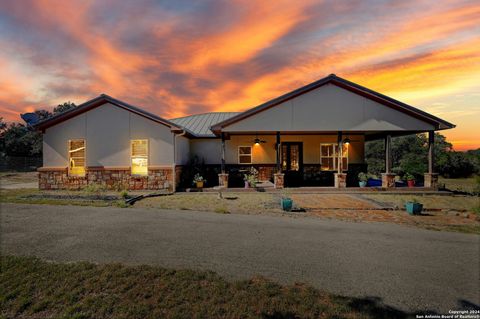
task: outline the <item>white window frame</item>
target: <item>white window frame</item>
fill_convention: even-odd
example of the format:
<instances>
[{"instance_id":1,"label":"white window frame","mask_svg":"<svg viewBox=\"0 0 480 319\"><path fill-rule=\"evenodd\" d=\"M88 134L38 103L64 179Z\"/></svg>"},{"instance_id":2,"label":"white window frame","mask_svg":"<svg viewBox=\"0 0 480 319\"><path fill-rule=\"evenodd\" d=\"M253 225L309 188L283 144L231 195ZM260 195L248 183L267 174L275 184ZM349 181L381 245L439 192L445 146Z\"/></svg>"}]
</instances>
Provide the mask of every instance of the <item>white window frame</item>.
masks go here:
<instances>
[{"instance_id":1,"label":"white window frame","mask_svg":"<svg viewBox=\"0 0 480 319\"><path fill-rule=\"evenodd\" d=\"M130 171L133 177L134 176L148 176L149 158L149 149L150 151L149 143L149 139L131 139L130 142ZM147 166L146 173L133 173L133 156L134 158L133 149L133 142L136 141L146 141L146 159L147 163L146 168Z\"/></svg>"},{"instance_id":2,"label":"white window frame","mask_svg":"<svg viewBox=\"0 0 480 319\"><path fill-rule=\"evenodd\" d=\"M338 169L337 164L338 160L338 156L337 152L338 148L338 144L336 143L320 143L320 162L321 170L326 171L335 171ZM322 159L325 158L333 158L333 169L328 169L324 170L322 167ZM349 146L347 145L345 153L344 151L341 157L346 159L346 167L343 167L343 171L348 171L349 161ZM322 153L322 146L329 146L331 145L332 146L333 154L332 156L323 156Z\"/></svg>"},{"instance_id":3,"label":"white window frame","mask_svg":"<svg viewBox=\"0 0 480 319\"><path fill-rule=\"evenodd\" d=\"M75 176L82 177L86 176L86 166L87 154L87 150L86 139L84 138L73 138L75 139L70 139L69 138L67 147L68 157L68 175L71 176ZM84 158L83 173L81 174L72 173L71 168L71 164L70 166L72 156L71 155L71 142L74 141L79 141L81 140L83 141L84 149Z\"/></svg>"},{"instance_id":4,"label":"white window frame","mask_svg":"<svg viewBox=\"0 0 480 319\"><path fill-rule=\"evenodd\" d=\"M253 162L253 150L252 146L246 145L242 145L244 146L238 146L238 152L237 150L238 156L237 161L238 159L238 164L245 165L252 164ZM240 156L247 156L250 155L250 162L247 163L243 162L245 163L240 162ZM240 148L244 148L243 147L249 148L250 150L250 154L240 154Z\"/></svg>"}]
</instances>

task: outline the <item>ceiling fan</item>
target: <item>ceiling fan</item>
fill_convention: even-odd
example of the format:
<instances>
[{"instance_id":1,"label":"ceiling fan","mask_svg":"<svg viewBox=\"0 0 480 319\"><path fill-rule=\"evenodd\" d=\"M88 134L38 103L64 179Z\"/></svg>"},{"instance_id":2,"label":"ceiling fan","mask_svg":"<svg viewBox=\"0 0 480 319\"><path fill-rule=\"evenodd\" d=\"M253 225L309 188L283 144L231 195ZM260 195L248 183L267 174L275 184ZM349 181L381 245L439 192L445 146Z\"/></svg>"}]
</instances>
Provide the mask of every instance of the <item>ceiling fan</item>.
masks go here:
<instances>
[{"instance_id":1,"label":"ceiling fan","mask_svg":"<svg viewBox=\"0 0 480 319\"><path fill-rule=\"evenodd\" d=\"M257 134L256 137L254 140L254 144L256 145L260 145L260 143L266 143L266 142L265 140L261 140L260 137L259 139Z\"/></svg>"}]
</instances>

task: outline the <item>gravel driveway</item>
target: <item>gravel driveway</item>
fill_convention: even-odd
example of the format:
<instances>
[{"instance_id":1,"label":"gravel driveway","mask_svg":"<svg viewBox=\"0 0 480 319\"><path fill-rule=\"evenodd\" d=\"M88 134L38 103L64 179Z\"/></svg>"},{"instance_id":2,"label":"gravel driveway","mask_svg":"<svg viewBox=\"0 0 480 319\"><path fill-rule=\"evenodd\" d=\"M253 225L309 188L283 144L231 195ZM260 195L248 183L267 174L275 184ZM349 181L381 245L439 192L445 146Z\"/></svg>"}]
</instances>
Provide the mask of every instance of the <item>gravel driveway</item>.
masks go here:
<instances>
[{"instance_id":1,"label":"gravel driveway","mask_svg":"<svg viewBox=\"0 0 480 319\"><path fill-rule=\"evenodd\" d=\"M213 270L229 278L248 278L254 275L262 275L283 283L306 282L333 293L358 297L380 297L385 304L407 311L431 310L442 311L461 308L466 303L480 304L479 270L480 236L431 231L380 223L352 223L311 218L249 215L226 215L202 212L157 210L132 208L128 209L66 206L3 204L1 208L1 253L22 255L34 255L51 260L64 261L86 260L96 262L121 262L129 264L147 263L175 267Z\"/></svg>"}]
</instances>

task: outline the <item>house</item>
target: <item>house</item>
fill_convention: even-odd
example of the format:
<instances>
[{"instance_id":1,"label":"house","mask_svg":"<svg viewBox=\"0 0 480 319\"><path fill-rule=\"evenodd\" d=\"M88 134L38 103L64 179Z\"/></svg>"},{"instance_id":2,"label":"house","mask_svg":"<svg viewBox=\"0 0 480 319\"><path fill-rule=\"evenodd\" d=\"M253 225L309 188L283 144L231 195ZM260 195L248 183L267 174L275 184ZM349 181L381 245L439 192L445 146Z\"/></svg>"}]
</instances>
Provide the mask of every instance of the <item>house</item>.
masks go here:
<instances>
[{"instance_id":1,"label":"house","mask_svg":"<svg viewBox=\"0 0 480 319\"><path fill-rule=\"evenodd\" d=\"M429 133L429 170L425 174L425 187L436 188L437 176L433 171L433 147L435 131L453 128L453 124L420 110L332 74L322 79L243 112L214 112L167 120L136 107L103 94L71 110L37 124L36 128L43 132L43 166L39 170L39 189L77 189L93 183L100 183L112 188L145 189L176 189L192 156L200 157L214 178L209 180L209 186L235 187L242 185L241 174L252 166L258 170L260 180L271 180L277 188L301 186L331 186L340 188L355 185L358 172L365 171L364 148L366 140L385 139L385 172L382 176L382 187L395 187L394 176L391 171L391 137L417 133Z\"/></svg>"}]
</instances>

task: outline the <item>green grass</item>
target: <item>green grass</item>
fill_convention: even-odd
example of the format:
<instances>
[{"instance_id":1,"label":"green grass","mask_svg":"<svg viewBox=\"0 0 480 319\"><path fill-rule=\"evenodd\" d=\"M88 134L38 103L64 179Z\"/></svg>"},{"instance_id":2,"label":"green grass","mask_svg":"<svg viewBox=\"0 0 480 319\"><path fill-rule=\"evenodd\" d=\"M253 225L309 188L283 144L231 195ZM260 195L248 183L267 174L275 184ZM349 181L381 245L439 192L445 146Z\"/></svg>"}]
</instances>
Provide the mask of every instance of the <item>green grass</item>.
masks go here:
<instances>
[{"instance_id":1,"label":"green grass","mask_svg":"<svg viewBox=\"0 0 480 319\"><path fill-rule=\"evenodd\" d=\"M36 258L5 256L0 259L1 264L0 281L0 317L9 318L182 318L406 318L406 314L392 308L384 306L375 299L358 299L336 296L317 290L307 285L297 284L290 286L282 286L262 278L255 278L245 281L230 282L212 272L167 269L153 266L126 266L118 264L97 265L89 263L49 263Z\"/></svg>"},{"instance_id":2,"label":"green grass","mask_svg":"<svg viewBox=\"0 0 480 319\"><path fill-rule=\"evenodd\" d=\"M116 200L92 199L93 195L80 191L41 191L37 189L0 189L0 203L10 203L33 204L60 205L94 206L99 207L113 206L124 207L124 201L120 199ZM48 196L57 196L61 198L52 198Z\"/></svg>"},{"instance_id":3,"label":"green grass","mask_svg":"<svg viewBox=\"0 0 480 319\"><path fill-rule=\"evenodd\" d=\"M478 187L476 183L476 179L475 177L465 178L449 178L439 177L439 184L442 185L444 184L447 189L471 193L472 193L479 190L475 189Z\"/></svg>"},{"instance_id":4,"label":"green grass","mask_svg":"<svg viewBox=\"0 0 480 319\"><path fill-rule=\"evenodd\" d=\"M362 194L362 196L376 201L395 205L402 209L407 201L416 200L423 204L425 208L429 209L460 210L466 210L472 212L479 203L479 198L475 196L451 195L442 195L420 194L415 195L407 194L389 194L386 193L382 194Z\"/></svg>"}]
</instances>

